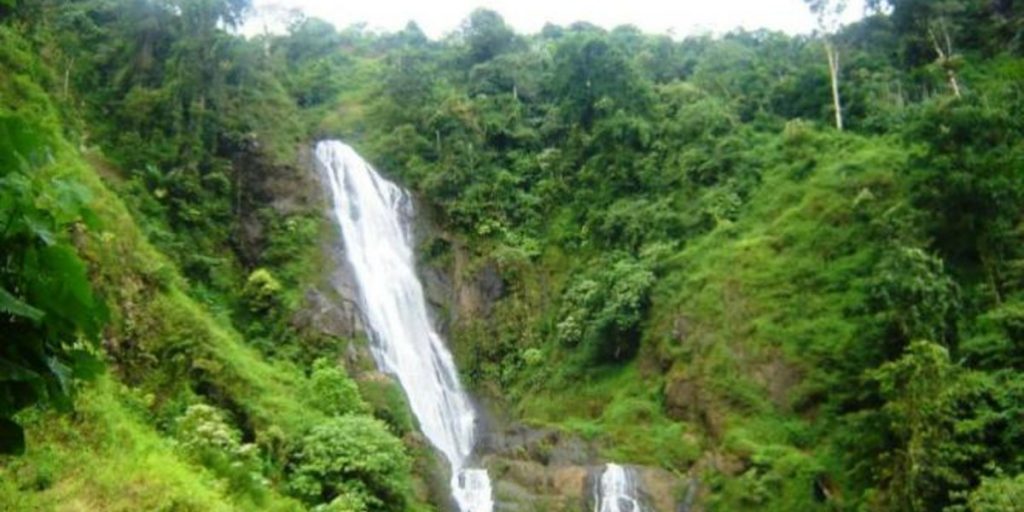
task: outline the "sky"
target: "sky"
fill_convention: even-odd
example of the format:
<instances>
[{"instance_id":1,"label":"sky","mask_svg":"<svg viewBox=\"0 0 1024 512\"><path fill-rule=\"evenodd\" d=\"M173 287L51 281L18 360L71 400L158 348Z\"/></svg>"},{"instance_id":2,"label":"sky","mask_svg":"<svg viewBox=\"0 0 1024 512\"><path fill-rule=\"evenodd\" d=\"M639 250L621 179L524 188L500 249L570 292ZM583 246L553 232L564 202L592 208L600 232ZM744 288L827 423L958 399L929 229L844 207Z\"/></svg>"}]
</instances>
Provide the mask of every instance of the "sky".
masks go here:
<instances>
[{"instance_id":1,"label":"sky","mask_svg":"<svg viewBox=\"0 0 1024 512\"><path fill-rule=\"evenodd\" d=\"M807 33L814 29L815 21L802 0L483 0L277 0L252 0L258 11L244 31L248 33L260 33L267 25L274 31L274 23L264 20L283 19L288 9L299 9L307 15L322 18L342 28L364 21L371 30L399 30L410 20L414 20L430 38L440 38L456 29L474 8L484 7L497 11L520 33L536 33L548 22L565 25L578 21L587 21L608 29L631 23L646 32L660 34L668 33L680 37L695 34L711 33L720 34L738 27L749 29L766 28L793 33ZM847 22L859 18L863 11L863 0L850 0L846 14Z\"/></svg>"}]
</instances>

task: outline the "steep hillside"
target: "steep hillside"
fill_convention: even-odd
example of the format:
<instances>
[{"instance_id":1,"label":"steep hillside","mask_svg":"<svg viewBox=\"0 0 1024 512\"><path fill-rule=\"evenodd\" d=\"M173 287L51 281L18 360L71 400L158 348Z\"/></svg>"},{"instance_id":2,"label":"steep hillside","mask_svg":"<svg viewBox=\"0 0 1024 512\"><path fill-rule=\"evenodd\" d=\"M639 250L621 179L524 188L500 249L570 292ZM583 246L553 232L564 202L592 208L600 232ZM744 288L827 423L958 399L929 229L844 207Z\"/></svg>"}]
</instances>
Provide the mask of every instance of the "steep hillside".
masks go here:
<instances>
[{"instance_id":1,"label":"steep hillside","mask_svg":"<svg viewBox=\"0 0 1024 512\"><path fill-rule=\"evenodd\" d=\"M81 381L60 381L74 397L74 413L42 408L24 409L15 418L25 429L26 454L4 460L0 470L0 503L5 510L300 510L319 502L352 500L404 510L417 508L410 472L413 464L398 437L410 427L386 424L372 416L402 417L404 405L387 397L394 391L370 384L366 402L339 362L353 340L325 337L316 332L294 331L295 342L320 343L293 361L261 350L253 337L240 335L227 307L180 274L175 263L149 242L133 214L111 187L129 190L123 172L94 149L80 150L65 140L65 122L44 88L53 77L45 62L36 59L31 43L9 27L0 27L5 74L0 81L0 116L7 150L19 167L4 168L3 187L5 202L11 193L26 193L40 213L5 208L5 225L35 228L35 239L6 239L5 250L27 252L65 242L87 271L93 295L107 307L99 345L91 346L81 332L61 341L64 347L83 346L106 363L100 375ZM267 270L255 271L238 294L254 314L267 315L302 288L286 291ZM314 457L323 449L341 456L368 448L390 456L386 462L364 461L340 468ZM290 256L280 272L288 276L288 266L309 266L308 259L321 257L316 243ZM63 222L60 232L41 233L43 214ZM13 330L23 321L16 316L5 320ZM87 368L68 363L76 377ZM72 199L81 203L81 211L69 210ZM423 450L421 441L408 439L414 449ZM46 357L64 357L60 347Z\"/></svg>"},{"instance_id":2,"label":"steep hillside","mask_svg":"<svg viewBox=\"0 0 1024 512\"><path fill-rule=\"evenodd\" d=\"M984 509L996 484L1020 472L1022 459L1004 448L1018 442L1022 397L1018 369L1022 189L1020 11L1016 4L890 2L880 11L828 38L847 63L838 77L845 131L837 130L822 39L758 32L674 41L621 26L609 32L583 23L516 35L495 12L481 10L470 15L457 37L437 43L415 39L412 28L401 34L404 46L388 54L379 92L364 121L347 129L363 151L423 194L449 233L423 243L424 263L456 268L455 282L480 283L493 293L462 293L452 314L454 348L465 375L501 415L583 438L596 446L601 458L667 469L691 483L676 487L677 500L721 510L891 509L898 510ZM510 457L544 465L565 448L555 440ZM946 34L946 49L936 53L935 34ZM503 454L493 470L506 471Z\"/></svg>"}]
</instances>

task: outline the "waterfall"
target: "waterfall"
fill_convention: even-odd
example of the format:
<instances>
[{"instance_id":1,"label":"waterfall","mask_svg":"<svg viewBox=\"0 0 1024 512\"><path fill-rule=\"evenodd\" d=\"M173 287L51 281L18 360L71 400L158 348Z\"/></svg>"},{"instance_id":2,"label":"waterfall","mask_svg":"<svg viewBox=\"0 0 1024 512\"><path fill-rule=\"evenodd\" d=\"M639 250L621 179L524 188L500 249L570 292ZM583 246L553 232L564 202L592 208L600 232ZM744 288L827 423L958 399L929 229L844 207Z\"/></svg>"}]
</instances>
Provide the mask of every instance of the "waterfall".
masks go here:
<instances>
[{"instance_id":1,"label":"waterfall","mask_svg":"<svg viewBox=\"0 0 1024 512\"><path fill-rule=\"evenodd\" d=\"M422 287L415 270L411 236L406 220L412 215L411 201L404 190L383 178L349 146L338 141L322 141L316 146L316 156L326 174L333 201L333 211L340 226L348 260L355 274L373 356L382 370L397 377L424 434L449 462L452 473L452 494L461 512L491 512L493 508L490 480L485 470L469 467L475 432L475 412L459 381L453 360L442 339L435 331L429 318Z\"/></svg>"},{"instance_id":2,"label":"waterfall","mask_svg":"<svg viewBox=\"0 0 1024 512\"><path fill-rule=\"evenodd\" d=\"M620 465L609 463L605 467L595 488L595 507L594 512L642 512L642 508L637 498L638 492L635 476L633 471Z\"/></svg>"}]
</instances>

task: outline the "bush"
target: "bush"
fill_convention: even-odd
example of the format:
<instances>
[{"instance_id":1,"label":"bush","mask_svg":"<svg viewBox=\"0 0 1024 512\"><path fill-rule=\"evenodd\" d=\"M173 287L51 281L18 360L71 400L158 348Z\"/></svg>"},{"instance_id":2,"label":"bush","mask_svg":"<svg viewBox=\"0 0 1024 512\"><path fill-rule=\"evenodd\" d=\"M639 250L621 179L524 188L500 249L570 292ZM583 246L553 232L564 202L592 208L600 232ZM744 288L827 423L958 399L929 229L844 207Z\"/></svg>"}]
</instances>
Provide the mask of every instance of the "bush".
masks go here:
<instances>
[{"instance_id":1,"label":"bush","mask_svg":"<svg viewBox=\"0 0 1024 512\"><path fill-rule=\"evenodd\" d=\"M315 360L309 382L309 396L314 405L325 414L332 415L342 415L356 413L368 413L370 409L360 396L358 388L354 381L347 376L341 367L331 363L325 358Z\"/></svg>"},{"instance_id":2,"label":"bush","mask_svg":"<svg viewBox=\"0 0 1024 512\"><path fill-rule=\"evenodd\" d=\"M1021 510L1024 505L1024 473L1013 477L1001 477L984 478L980 486L970 493L968 500L968 509L972 512L1009 512Z\"/></svg>"},{"instance_id":3,"label":"bush","mask_svg":"<svg viewBox=\"0 0 1024 512\"><path fill-rule=\"evenodd\" d=\"M253 312L264 312L271 309L279 303L279 295L282 289L281 283L272 275L270 271L264 268L259 268L252 272L247 279L243 291L243 296L249 308Z\"/></svg>"},{"instance_id":4,"label":"bush","mask_svg":"<svg viewBox=\"0 0 1024 512\"><path fill-rule=\"evenodd\" d=\"M195 404L188 407L185 412L177 421L178 438L185 451L195 460L212 469L221 476L227 479L233 489L259 493L266 483L262 475L258 449L254 444L241 442L241 433L227 422L223 413L216 408L205 404Z\"/></svg>"},{"instance_id":5,"label":"bush","mask_svg":"<svg viewBox=\"0 0 1024 512\"><path fill-rule=\"evenodd\" d=\"M356 492L347 491L332 500L329 504L321 506L314 507L314 511L319 512L365 512L369 510L369 506L363 496Z\"/></svg>"},{"instance_id":6,"label":"bush","mask_svg":"<svg viewBox=\"0 0 1024 512\"><path fill-rule=\"evenodd\" d=\"M99 227L98 217L87 207L92 199L88 188L70 176L55 176L56 169L44 167L52 156L50 134L19 117L4 115L0 104L0 226L0 323L4 338L0 355L0 454L24 452L24 434L14 415L29 406L37 404L70 408L74 378L94 377L102 367L95 350L108 315L105 304L93 291L85 261L80 256L70 234L76 233L80 240Z\"/></svg>"},{"instance_id":7,"label":"bush","mask_svg":"<svg viewBox=\"0 0 1024 512\"><path fill-rule=\"evenodd\" d=\"M880 317L894 335L904 342L918 338L945 341L950 340L959 304L959 291L956 284L947 274L942 260L918 248L896 247L886 252L876 270L877 275L873 290L873 298Z\"/></svg>"},{"instance_id":8,"label":"bush","mask_svg":"<svg viewBox=\"0 0 1024 512\"><path fill-rule=\"evenodd\" d=\"M592 362L609 362L626 360L635 353L639 341L638 330L649 306L649 294L654 281L654 276L644 263L632 258L623 258L609 265L602 265L595 267L601 269L584 275L570 286L563 297L561 320L556 327L558 340L569 347L580 345L588 360Z\"/></svg>"},{"instance_id":9,"label":"bush","mask_svg":"<svg viewBox=\"0 0 1024 512\"><path fill-rule=\"evenodd\" d=\"M309 503L330 503L340 498L341 502L350 505L354 503L365 504L366 511L405 511L405 497L409 484L406 476L410 469L410 461L400 440L389 433L385 424L379 420L365 416L348 415L334 418L314 428L301 440L299 450L294 459L290 488L295 494Z\"/></svg>"}]
</instances>

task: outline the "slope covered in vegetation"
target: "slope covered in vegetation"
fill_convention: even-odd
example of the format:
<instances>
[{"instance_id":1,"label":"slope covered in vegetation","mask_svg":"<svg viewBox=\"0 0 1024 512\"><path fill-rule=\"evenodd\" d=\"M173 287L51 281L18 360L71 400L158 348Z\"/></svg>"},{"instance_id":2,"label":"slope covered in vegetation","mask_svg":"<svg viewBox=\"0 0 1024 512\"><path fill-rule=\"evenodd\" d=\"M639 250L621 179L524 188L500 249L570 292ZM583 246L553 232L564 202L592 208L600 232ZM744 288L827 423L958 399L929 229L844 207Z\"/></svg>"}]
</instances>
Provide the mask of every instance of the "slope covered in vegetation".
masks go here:
<instances>
[{"instance_id":1,"label":"slope covered in vegetation","mask_svg":"<svg viewBox=\"0 0 1024 512\"><path fill-rule=\"evenodd\" d=\"M758 31L676 40L623 27L608 31L583 23L520 36L492 11L475 11L451 37L431 42L413 25L390 35L336 28L316 19L297 18L286 34L243 39L226 30L241 21L247 2L218 0L50 2L0 2L0 208L4 254L0 275L6 351L1 354L0 421L6 451L17 451L23 425L28 451L0 463L0 504L11 509L298 509L331 503L331 510L402 510L428 507L426 450L394 389L370 374L349 378L339 362L359 343L323 334L297 321L324 265L320 247L331 231L304 188L303 147L319 137L342 137L418 195L444 228L421 242L422 265L457 269L456 282L497 281L492 296L462 301L447 312L454 351L467 382L501 416L583 437L606 459L658 467L699 482L698 504L712 510L1013 510L1020 504L1024 407L1024 266L1024 5L1013 0L871 1L875 13L841 31L811 38ZM833 78L823 46L843 63ZM829 2L809 2L827 18ZM72 415L45 407L74 404Z\"/></svg>"},{"instance_id":2,"label":"slope covered in vegetation","mask_svg":"<svg viewBox=\"0 0 1024 512\"><path fill-rule=\"evenodd\" d=\"M145 168L128 167L136 154L152 151L159 141L111 142L102 130L127 136L112 125L94 124L86 106L59 99L71 89L51 67L51 51L70 59L43 20L90 19L121 5L61 6L55 19L26 5L28 19L14 15L1 28L3 74L0 78L0 128L3 134L2 216L4 228L3 306L4 310L3 399L4 449L17 454L0 465L0 508L7 510L299 510L328 502L336 510L409 510L421 506L411 478L412 456L423 444L410 438L408 448L400 441L409 424L388 424L372 416L402 418L402 403L387 402L393 391L380 389L365 399L338 361L350 340L333 339L289 324L289 315L318 255L316 210L283 213L266 208L261 213L277 230L258 252L268 263L245 276L242 253L229 246L232 214L216 187L227 178L210 169L233 165L190 141L174 140L211 160L206 162L182 149L172 150L178 166L163 177L155 166L172 164L149 159ZM235 168L276 165L272 157L235 153ZM139 3L168 22L177 15L154 5ZM86 142L95 131L102 147L118 148L108 154ZM269 143L297 136L285 130ZM171 119L143 117L155 125ZM227 129L216 127L217 137L227 137Z\"/></svg>"},{"instance_id":3,"label":"slope covered in vegetation","mask_svg":"<svg viewBox=\"0 0 1024 512\"><path fill-rule=\"evenodd\" d=\"M1021 136L1021 6L1011 2L876 2L880 12L827 38L845 63L837 78L845 131L835 129L829 71L821 39L757 32L675 41L623 27L608 32L585 24L547 28L533 37L514 34L494 12L477 11L453 39L434 44L405 33L409 44L386 55L380 93L364 123L350 128L368 153L436 204L445 223L476 251L476 268L497 267L506 290L489 315L459 319L455 348L472 383L530 422L569 429L596 441L609 459L655 464L702 478L708 505L722 509L810 510L816 508L931 510L979 505L989 498L971 493L982 481L1007 481L1022 470L1018 453L1022 399L1018 357L1024 148ZM451 258L446 240L434 240L424 248L427 260Z\"/></svg>"}]
</instances>

